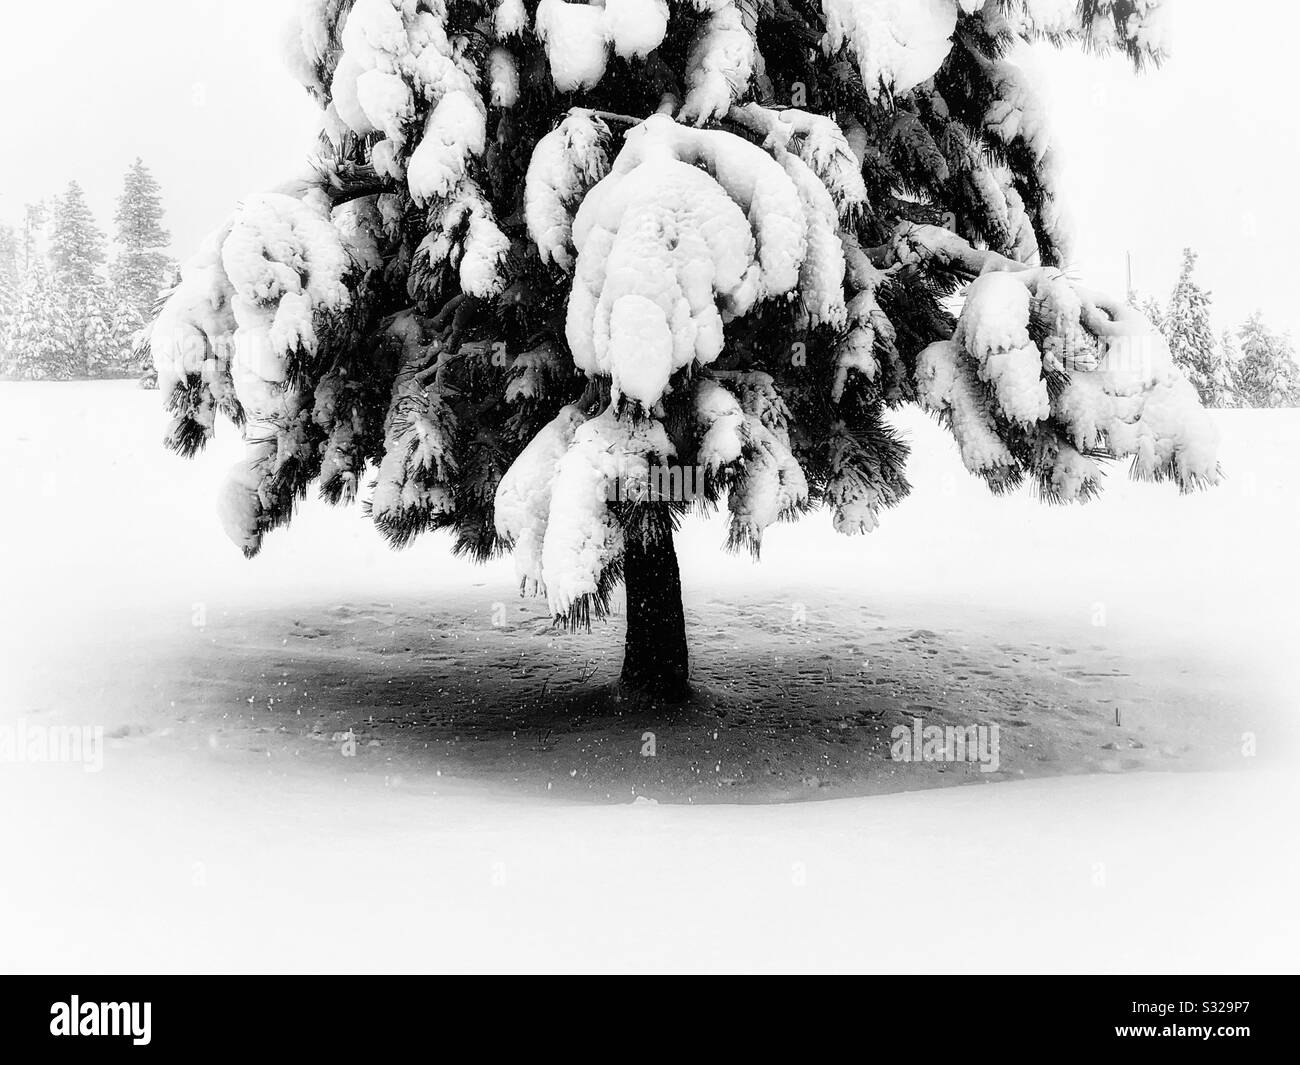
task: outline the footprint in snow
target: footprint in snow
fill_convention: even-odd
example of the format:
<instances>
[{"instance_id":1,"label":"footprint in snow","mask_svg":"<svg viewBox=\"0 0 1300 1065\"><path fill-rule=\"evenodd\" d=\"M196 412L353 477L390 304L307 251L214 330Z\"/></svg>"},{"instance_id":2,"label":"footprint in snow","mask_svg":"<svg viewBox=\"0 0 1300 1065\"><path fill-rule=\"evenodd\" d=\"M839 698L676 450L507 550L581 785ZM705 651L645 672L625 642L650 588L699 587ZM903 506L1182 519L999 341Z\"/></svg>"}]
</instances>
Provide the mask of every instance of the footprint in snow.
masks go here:
<instances>
[{"instance_id":1,"label":"footprint in snow","mask_svg":"<svg viewBox=\"0 0 1300 1065\"><path fill-rule=\"evenodd\" d=\"M300 628L292 633L293 636L305 639L316 639L332 635L328 631L312 628Z\"/></svg>"},{"instance_id":2,"label":"footprint in snow","mask_svg":"<svg viewBox=\"0 0 1300 1065\"><path fill-rule=\"evenodd\" d=\"M138 737L149 735L153 730L147 726L139 725L124 724L113 729L106 733L108 739L121 740L133 737Z\"/></svg>"}]
</instances>

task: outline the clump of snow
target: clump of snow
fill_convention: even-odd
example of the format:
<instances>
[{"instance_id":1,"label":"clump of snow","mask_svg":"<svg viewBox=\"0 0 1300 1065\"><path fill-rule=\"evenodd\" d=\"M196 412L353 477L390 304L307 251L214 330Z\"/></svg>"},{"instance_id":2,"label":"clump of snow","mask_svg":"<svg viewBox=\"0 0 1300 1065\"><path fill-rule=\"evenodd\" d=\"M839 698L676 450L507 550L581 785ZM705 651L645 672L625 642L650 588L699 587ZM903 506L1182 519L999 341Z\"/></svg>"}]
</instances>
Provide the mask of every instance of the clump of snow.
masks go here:
<instances>
[{"instance_id":1,"label":"clump of snow","mask_svg":"<svg viewBox=\"0 0 1300 1065\"><path fill-rule=\"evenodd\" d=\"M251 556L258 550L261 540L261 525L264 509L259 492L262 477L259 468L270 454L264 449L260 449L257 459L245 459L235 463L229 469L225 480L218 490L216 509L223 531L245 556Z\"/></svg>"},{"instance_id":2,"label":"clump of snow","mask_svg":"<svg viewBox=\"0 0 1300 1065\"><path fill-rule=\"evenodd\" d=\"M935 342L924 349L918 357L916 373L918 398L927 409L947 414L965 466L971 473L994 474L1014 468L1015 462L999 435L985 394L959 344L952 340Z\"/></svg>"},{"instance_id":3,"label":"clump of snow","mask_svg":"<svg viewBox=\"0 0 1300 1065\"><path fill-rule=\"evenodd\" d=\"M402 139L404 127L414 114L414 100L409 86L399 75L378 69L372 69L360 74L356 81L356 98L358 104L373 126L384 133L387 138L396 141Z\"/></svg>"},{"instance_id":4,"label":"clump of snow","mask_svg":"<svg viewBox=\"0 0 1300 1065\"><path fill-rule=\"evenodd\" d=\"M502 39L520 35L530 24L523 0L497 0L493 13L493 26L498 37Z\"/></svg>"},{"instance_id":5,"label":"clump of snow","mask_svg":"<svg viewBox=\"0 0 1300 1065\"><path fill-rule=\"evenodd\" d=\"M359 99L357 82L364 69L358 61L350 55L344 54L336 65L330 87L331 104L340 121L350 130L361 135L373 132L374 128Z\"/></svg>"},{"instance_id":6,"label":"clump of snow","mask_svg":"<svg viewBox=\"0 0 1300 1065\"><path fill-rule=\"evenodd\" d=\"M793 235L806 246L806 220L797 192L779 165L759 148L729 134L694 132L660 115L630 132L611 173L587 193L572 228L578 259L565 330L577 366L589 374L612 374L616 366L624 375L639 356L638 339L624 328L610 330L617 306L625 298L638 302L637 322L652 322L642 299L656 305L662 322L653 326L657 337L671 336L672 346L668 374L693 363L710 364L723 349L723 326L718 301L735 313L744 313L764 292L764 280L772 292L787 292L797 283L803 248L774 247L773 234ZM786 212L781 218L759 212L764 205ZM703 150L695 138L718 137ZM707 171L691 164L697 161L713 164ZM760 234L751 230L749 218L755 218Z\"/></svg>"},{"instance_id":7,"label":"clump of snow","mask_svg":"<svg viewBox=\"0 0 1300 1065\"><path fill-rule=\"evenodd\" d=\"M1002 413L1013 422L1029 425L1046 417L1049 409L1048 394L1042 372L1042 356L1029 337L1030 292L1026 286L1009 273L993 272L980 277L969 287L954 339L975 360L980 378L992 386Z\"/></svg>"},{"instance_id":8,"label":"clump of snow","mask_svg":"<svg viewBox=\"0 0 1300 1065\"><path fill-rule=\"evenodd\" d=\"M407 183L412 197L417 204L424 204L435 198L448 196L466 175L470 158L483 152L486 142L486 114L481 98L476 94L454 91L443 96L429 114L421 140L410 157L407 169Z\"/></svg>"},{"instance_id":9,"label":"clump of snow","mask_svg":"<svg viewBox=\"0 0 1300 1065\"><path fill-rule=\"evenodd\" d=\"M608 54L604 25L604 8L583 3L569 3L564 0L542 0L537 9L535 27L537 35L544 45L554 84L560 92L571 92L594 87L604 75Z\"/></svg>"},{"instance_id":10,"label":"clump of snow","mask_svg":"<svg viewBox=\"0 0 1300 1065\"><path fill-rule=\"evenodd\" d=\"M325 87L320 80L317 67L323 57L326 44L324 23L319 17L320 12L310 9L324 7L315 0L303 0L286 19L281 32L281 55L288 69L298 82L316 94L323 93Z\"/></svg>"},{"instance_id":11,"label":"clump of snow","mask_svg":"<svg viewBox=\"0 0 1300 1065\"><path fill-rule=\"evenodd\" d=\"M592 3L570 2L566 0L541 0L537 8L536 33L544 45L554 85L563 93L593 88L604 77L610 49L623 59L644 58L661 44L666 32L669 13L666 0L598 0Z\"/></svg>"},{"instance_id":12,"label":"clump of snow","mask_svg":"<svg viewBox=\"0 0 1300 1065\"><path fill-rule=\"evenodd\" d=\"M1047 35L1062 35L1078 31L1081 27L1079 15L1080 4L1075 0L1021 0L1027 29Z\"/></svg>"},{"instance_id":13,"label":"clump of snow","mask_svg":"<svg viewBox=\"0 0 1300 1065\"><path fill-rule=\"evenodd\" d=\"M542 550L551 509L552 493L560 462L568 451L578 428L587 419L576 406L568 405L539 431L515 460L499 482L495 497L494 519L497 532L512 547L516 571L522 590L543 593Z\"/></svg>"},{"instance_id":14,"label":"clump of snow","mask_svg":"<svg viewBox=\"0 0 1300 1065\"><path fill-rule=\"evenodd\" d=\"M1131 16L1129 27L1131 37L1140 48L1156 56L1165 56L1169 54L1173 41L1173 22L1172 5L1164 0L1138 0L1135 4L1135 18Z\"/></svg>"},{"instance_id":15,"label":"clump of snow","mask_svg":"<svg viewBox=\"0 0 1300 1065\"><path fill-rule=\"evenodd\" d=\"M826 19L826 32L822 42L824 51L829 55L847 45L857 59L864 87L871 96L906 93L934 75L949 53L958 15L957 0L821 0Z\"/></svg>"},{"instance_id":16,"label":"clump of snow","mask_svg":"<svg viewBox=\"0 0 1300 1065\"><path fill-rule=\"evenodd\" d=\"M484 299L498 295L505 286L504 263L510 249L510 241L497 225L494 217L482 199L465 199L455 207L468 220L459 267L459 280L463 292Z\"/></svg>"},{"instance_id":17,"label":"clump of snow","mask_svg":"<svg viewBox=\"0 0 1300 1065\"><path fill-rule=\"evenodd\" d=\"M753 26L747 25L738 6L729 0L712 11L696 32L688 52L685 77L687 94L678 114L679 121L700 125L725 115L734 101L743 95L753 75L757 50Z\"/></svg>"},{"instance_id":18,"label":"clump of snow","mask_svg":"<svg viewBox=\"0 0 1300 1065\"><path fill-rule=\"evenodd\" d=\"M666 32L669 14L667 0L604 0L604 13L603 22L605 37L611 44L615 53L623 59L643 58L661 44Z\"/></svg>"},{"instance_id":19,"label":"clump of snow","mask_svg":"<svg viewBox=\"0 0 1300 1065\"><path fill-rule=\"evenodd\" d=\"M497 45L489 54L490 101L493 106L507 109L515 106L519 96L519 78L516 60L509 49Z\"/></svg>"},{"instance_id":20,"label":"clump of snow","mask_svg":"<svg viewBox=\"0 0 1300 1065\"><path fill-rule=\"evenodd\" d=\"M505 283L505 261L510 249L510 239L500 230L490 206L477 183L467 179L460 183L447 199L439 201L428 213L428 231L415 250L407 281L408 290L413 298L426 298L439 294L444 267L455 266L461 292L482 298L489 298L500 293Z\"/></svg>"},{"instance_id":21,"label":"clump of snow","mask_svg":"<svg viewBox=\"0 0 1300 1065\"><path fill-rule=\"evenodd\" d=\"M779 160L797 189L807 220L807 252L801 266L798 288L802 306L810 326L824 324L839 328L844 325L847 317L844 295L845 258L839 235L838 214L830 193L809 166L794 154L784 153Z\"/></svg>"},{"instance_id":22,"label":"clump of snow","mask_svg":"<svg viewBox=\"0 0 1300 1065\"><path fill-rule=\"evenodd\" d=\"M611 319L619 299L635 295L657 304L674 342L670 374L694 362L706 366L723 350L722 311L734 316L746 313L758 300L796 290L810 245L810 222L798 185L771 155L746 140L724 132L691 129L660 114L630 131L610 173L587 194L574 222L572 236L579 254L565 330L578 367L588 373L611 374L613 365L636 355L611 348ZM819 237L815 251L827 258L806 275L822 281L843 270L835 249ZM829 294L811 296L819 309L835 313ZM620 343L631 338L621 330Z\"/></svg>"},{"instance_id":23,"label":"clump of snow","mask_svg":"<svg viewBox=\"0 0 1300 1065\"><path fill-rule=\"evenodd\" d=\"M674 339L664 312L658 303L635 292L628 292L614 302L610 313L609 328L610 375L615 396L625 396L640 403L644 409L651 409L666 391L673 371L678 368L674 358Z\"/></svg>"},{"instance_id":24,"label":"clump of snow","mask_svg":"<svg viewBox=\"0 0 1300 1065\"><path fill-rule=\"evenodd\" d=\"M565 616L584 597L599 595L602 577L622 552L623 539L618 520L608 505L616 486L648 482L648 466L674 454L663 425L652 418L633 421L617 418L612 408L577 427L572 444L560 460L553 483L542 554L542 575L551 614Z\"/></svg>"},{"instance_id":25,"label":"clump of snow","mask_svg":"<svg viewBox=\"0 0 1300 1065\"><path fill-rule=\"evenodd\" d=\"M236 324L230 302L233 290L221 260L221 246L229 232L229 225L207 237L198 252L182 266L180 282L164 304L152 328L150 344L160 392L169 398L185 381L198 379L201 393L198 405L188 413L209 437L214 426L218 393L226 382L233 391L229 375Z\"/></svg>"},{"instance_id":26,"label":"clump of snow","mask_svg":"<svg viewBox=\"0 0 1300 1065\"><path fill-rule=\"evenodd\" d=\"M862 172L863 160L850 143L848 136L835 119L794 108L774 110L752 102L730 111L729 117L764 135L766 146L771 150L790 150L812 169L831 195L841 215L848 216L866 203L866 190ZM867 131L855 120L845 125L865 137Z\"/></svg>"},{"instance_id":27,"label":"clump of snow","mask_svg":"<svg viewBox=\"0 0 1300 1065\"><path fill-rule=\"evenodd\" d=\"M793 518L809 504L809 489L806 476L791 451L788 428L789 413L769 374L753 372L742 375L738 382L739 399L744 418L745 457L737 479L728 496L728 506L731 516L729 544L734 547L744 546L757 553L765 529L779 521Z\"/></svg>"},{"instance_id":28,"label":"clump of snow","mask_svg":"<svg viewBox=\"0 0 1300 1065\"><path fill-rule=\"evenodd\" d=\"M1051 147L1049 125L1043 105L1029 84L1022 69L1009 61L999 60L994 62L992 68L995 96L984 116L983 122L985 131L1005 145L1020 140L1029 147L1035 158L1041 161Z\"/></svg>"},{"instance_id":29,"label":"clump of snow","mask_svg":"<svg viewBox=\"0 0 1300 1065\"><path fill-rule=\"evenodd\" d=\"M641 168L622 183L621 194L612 205L599 184L582 204L575 226L578 262L568 306L566 333L576 366L590 375L610 375L618 368L625 372L641 356L639 338L623 329L610 329L620 301L638 302L642 324L651 322L644 302L654 303L659 315L658 336L666 332L673 345L661 384L666 386L669 375L695 361L707 365L722 352L724 327L714 296L743 298L742 292L757 289L752 233L741 210L706 173L677 160L666 160L659 166ZM594 219L598 207L612 208Z\"/></svg>"},{"instance_id":30,"label":"clump of snow","mask_svg":"<svg viewBox=\"0 0 1300 1065\"><path fill-rule=\"evenodd\" d=\"M1107 339L1106 353L1096 371L1072 374L1068 385L1053 402L1053 410L1067 428L1074 445L1081 450L1099 449L1118 456L1133 456L1133 474L1149 479L1171 473L1180 484L1217 483L1219 434L1208 413L1201 406L1195 388L1173 362L1163 337L1152 328L1139 329Z\"/></svg>"},{"instance_id":31,"label":"clump of snow","mask_svg":"<svg viewBox=\"0 0 1300 1065\"><path fill-rule=\"evenodd\" d=\"M605 123L589 111L574 108L553 130L538 141L531 156L525 181L525 220L542 262L551 261L567 270L573 263L571 236L574 212L586 192L609 172L608 148L610 133Z\"/></svg>"},{"instance_id":32,"label":"clump of snow","mask_svg":"<svg viewBox=\"0 0 1300 1065\"><path fill-rule=\"evenodd\" d=\"M694 395L694 411L700 430L700 440L697 453L700 465L708 472L715 473L740 459L743 451L745 414L737 398L721 384L708 378L701 378L697 383Z\"/></svg>"},{"instance_id":33,"label":"clump of snow","mask_svg":"<svg viewBox=\"0 0 1300 1065\"><path fill-rule=\"evenodd\" d=\"M1013 177L1008 167L1001 166L993 169L992 173L1005 202L1005 216L1008 237L1005 250L1009 257L1027 265L1036 266L1041 263L1041 253L1033 224L1022 197L1013 184ZM1053 232L1053 237L1059 250L1065 248L1068 236L1061 212L1050 200L1047 206L1050 213L1047 221Z\"/></svg>"}]
</instances>

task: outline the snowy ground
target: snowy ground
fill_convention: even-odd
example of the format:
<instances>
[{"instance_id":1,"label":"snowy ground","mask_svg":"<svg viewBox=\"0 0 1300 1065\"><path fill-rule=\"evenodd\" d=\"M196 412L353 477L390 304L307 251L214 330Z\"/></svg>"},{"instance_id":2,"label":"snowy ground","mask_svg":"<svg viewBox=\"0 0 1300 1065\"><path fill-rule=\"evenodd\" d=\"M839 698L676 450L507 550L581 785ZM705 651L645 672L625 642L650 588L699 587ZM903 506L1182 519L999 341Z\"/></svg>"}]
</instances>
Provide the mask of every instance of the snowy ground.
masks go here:
<instances>
[{"instance_id":1,"label":"snowy ground","mask_svg":"<svg viewBox=\"0 0 1300 1065\"><path fill-rule=\"evenodd\" d=\"M1146 970L1295 968L1298 928L1293 676L1300 487L1291 458L1300 442L1297 412L1221 413L1227 485L1194 499L1113 475L1108 498L1083 508L1047 509L1025 496L995 500L964 474L951 444L919 414L901 419L914 438L913 496L869 539L840 539L820 516L770 533L761 565L719 553L720 527L696 522L680 544L700 704L673 718L644 722L588 697L618 672L620 623L581 637L552 633L538 603L516 599L509 561L478 568L455 562L437 538L391 553L358 512L310 506L250 564L226 542L214 517L213 487L238 448L232 432L192 465L162 452L159 397L128 384L0 384L0 447L8 518L0 529L4 664L0 725L101 724L109 737L100 773L72 765L0 764L0 800L7 811L0 888L6 931L0 969L793 968ZM917 715L932 723L1000 725L1000 772L888 760L888 729ZM656 733L656 757L642 757L645 730Z\"/></svg>"}]
</instances>

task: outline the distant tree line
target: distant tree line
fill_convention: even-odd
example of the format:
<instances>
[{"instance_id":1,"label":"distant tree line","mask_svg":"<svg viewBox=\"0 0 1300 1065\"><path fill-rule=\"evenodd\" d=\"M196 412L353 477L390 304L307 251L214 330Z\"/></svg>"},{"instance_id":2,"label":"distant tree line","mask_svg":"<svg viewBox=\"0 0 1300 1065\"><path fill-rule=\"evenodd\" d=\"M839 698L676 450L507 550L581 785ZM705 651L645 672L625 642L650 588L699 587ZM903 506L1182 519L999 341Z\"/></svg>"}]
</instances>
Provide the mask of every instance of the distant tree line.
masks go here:
<instances>
[{"instance_id":1,"label":"distant tree line","mask_svg":"<svg viewBox=\"0 0 1300 1065\"><path fill-rule=\"evenodd\" d=\"M1216 334L1211 321L1211 296L1193 277L1198 254L1185 248L1179 277L1167 304L1130 294L1130 302L1142 309L1163 334L1176 363L1182 367L1198 391L1204 406L1262 408L1300 406L1300 369L1290 334L1273 332L1257 310L1239 329Z\"/></svg>"},{"instance_id":2,"label":"distant tree line","mask_svg":"<svg viewBox=\"0 0 1300 1065\"><path fill-rule=\"evenodd\" d=\"M114 218L115 230L112 248L94 217L76 180L52 200L26 205L20 227L0 224L0 377L39 380L148 376L152 368L144 364L140 339L160 290L175 282L175 265L165 252L171 238L164 226L160 187L141 159L127 169Z\"/></svg>"}]
</instances>

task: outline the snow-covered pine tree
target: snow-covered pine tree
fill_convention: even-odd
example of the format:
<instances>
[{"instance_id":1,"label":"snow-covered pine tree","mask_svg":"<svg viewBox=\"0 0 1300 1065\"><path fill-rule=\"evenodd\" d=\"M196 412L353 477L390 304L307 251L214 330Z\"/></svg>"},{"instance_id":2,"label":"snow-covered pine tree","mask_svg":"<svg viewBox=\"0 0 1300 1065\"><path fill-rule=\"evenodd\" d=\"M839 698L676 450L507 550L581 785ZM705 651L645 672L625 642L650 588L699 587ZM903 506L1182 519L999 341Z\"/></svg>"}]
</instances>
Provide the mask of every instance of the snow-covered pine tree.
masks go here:
<instances>
[{"instance_id":1,"label":"snow-covered pine tree","mask_svg":"<svg viewBox=\"0 0 1300 1065\"><path fill-rule=\"evenodd\" d=\"M50 263L55 276L65 280L72 290L93 284L99 276L99 270L105 260L105 239L95 220L78 182L70 181L63 195L56 199L52 214L49 250Z\"/></svg>"},{"instance_id":2,"label":"snow-covered pine tree","mask_svg":"<svg viewBox=\"0 0 1300 1065\"><path fill-rule=\"evenodd\" d=\"M1144 297L1135 291L1130 291L1127 302L1131 306L1140 311L1155 328L1161 331L1162 335L1164 331L1164 311L1157 298L1151 297Z\"/></svg>"},{"instance_id":3,"label":"snow-covered pine tree","mask_svg":"<svg viewBox=\"0 0 1300 1065\"><path fill-rule=\"evenodd\" d=\"M115 289L113 293L114 298L110 316L110 337L117 368L121 375L138 377L144 372L138 349L138 339L148 320L137 306ZM152 373L152 363L147 369ZM152 307L147 313L152 314Z\"/></svg>"},{"instance_id":4,"label":"snow-covered pine tree","mask_svg":"<svg viewBox=\"0 0 1300 1065\"><path fill-rule=\"evenodd\" d=\"M67 315L43 260L36 258L26 273L18 306L15 312L10 337L10 372L15 378L31 380L60 380L73 376L68 362L65 340L68 330Z\"/></svg>"},{"instance_id":5,"label":"snow-covered pine tree","mask_svg":"<svg viewBox=\"0 0 1300 1065\"><path fill-rule=\"evenodd\" d=\"M52 214L49 251L54 289L64 312L66 331L59 339L68 376L85 376L89 371L90 332L98 330L94 321L99 316L101 268L105 260L105 237L97 225L79 184L71 180L64 194L56 200Z\"/></svg>"},{"instance_id":6,"label":"snow-covered pine tree","mask_svg":"<svg viewBox=\"0 0 1300 1065\"><path fill-rule=\"evenodd\" d=\"M1239 332L1241 356L1238 366L1238 377L1242 407L1300 407L1300 368L1296 362L1294 347L1288 335L1275 334L1264 321L1261 312L1255 311Z\"/></svg>"},{"instance_id":7,"label":"snow-covered pine tree","mask_svg":"<svg viewBox=\"0 0 1300 1065\"><path fill-rule=\"evenodd\" d=\"M139 320L137 330L152 313L160 290L174 264L165 251L171 237L163 225L164 212L159 184L141 159L137 158L127 169L115 216L115 240L119 250L109 272L123 321L133 313Z\"/></svg>"},{"instance_id":8,"label":"snow-covered pine tree","mask_svg":"<svg viewBox=\"0 0 1300 1065\"><path fill-rule=\"evenodd\" d=\"M1184 249L1180 274L1167 306L1157 324L1167 341L1175 364L1181 368L1196 388L1203 404L1208 407L1230 406L1234 387L1225 351L1216 340L1211 319L1211 295L1198 284L1193 275L1198 256L1192 249Z\"/></svg>"},{"instance_id":9,"label":"snow-covered pine tree","mask_svg":"<svg viewBox=\"0 0 1300 1065\"><path fill-rule=\"evenodd\" d=\"M96 277L84 288L78 286L69 276L50 269L48 287L51 306L44 314L48 333L48 350L53 353L47 357L48 371L45 379L68 380L89 376L89 347L96 292L100 280Z\"/></svg>"},{"instance_id":10,"label":"snow-covered pine tree","mask_svg":"<svg viewBox=\"0 0 1300 1065\"><path fill-rule=\"evenodd\" d=\"M81 330L79 340L86 372L93 377L118 377L129 371L130 345L120 346L114 332L112 294L109 284L98 276L85 294L86 302L80 313Z\"/></svg>"},{"instance_id":11,"label":"snow-covered pine tree","mask_svg":"<svg viewBox=\"0 0 1300 1065\"><path fill-rule=\"evenodd\" d=\"M40 246L41 236L48 218L48 207L42 200L37 202L24 204L24 212L21 255L21 262L24 275L32 268L32 264L41 255Z\"/></svg>"},{"instance_id":12,"label":"snow-covered pine tree","mask_svg":"<svg viewBox=\"0 0 1300 1065\"><path fill-rule=\"evenodd\" d=\"M11 376L10 341L14 319L21 297L21 278L19 266L19 243L17 234L11 225L0 225L0 377Z\"/></svg>"},{"instance_id":13,"label":"snow-covered pine tree","mask_svg":"<svg viewBox=\"0 0 1300 1065\"><path fill-rule=\"evenodd\" d=\"M372 520L397 545L431 528L452 530L456 550L481 558L512 547L522 587L544 594L556 619L577 626L605 610L618 581L627 585L626 688L674 699L686 691L687 649L672 528L685 509L727 503L731 546L757 552L766 527L823 506L841 533L867 533L907 492L907 446L888 421L891 407L919 402L951 429L967 467L999 492L1029 481L1048 501L1086 499L1099 489L1106 459L1132 456L1132 473L1192 488L1217 481L1215 430L1156 332L1125 303L1076 285L1061 269L1069 254L1044 110L1008 53L1025 39L1121 50L1139 64L1162 54L1163 12L1155 0L618 0L587 4L550 0L306 0L287 38L291 65L322 108L321 156L306 176L244 201L191 261L153 326L152 350L172 418L168 445L190 455L210 438L218 410L242 427L248 450L221 492L226 531L251 556L315 480L327 500L350 501L368 480ZM696 491L656 491L676 472L700 472Z\"/></svg>"},{"instance_id":14,"label":"snow-covered pine tree","mask_svg":"<svg viewBox=\"0 0 1300 1065\"><path fill-rule=\"evenodd\" d=\"M1241 352L1237 337L1232 329L1224 329L1220 335L1219 342L1220 352L1219 365L1221 366L1222 380L1227 381L1219 406L1224 407L1239 407L1247 405L1241 392L1241 385L1239 379Z\"/></svg>"}]
</instances>

